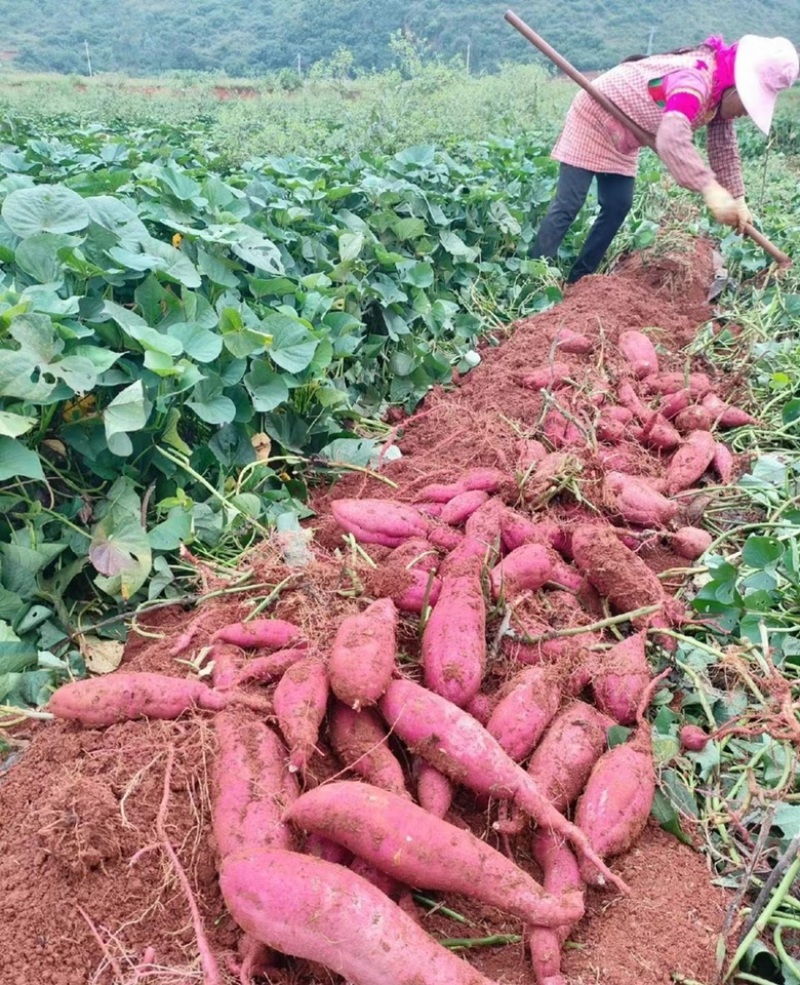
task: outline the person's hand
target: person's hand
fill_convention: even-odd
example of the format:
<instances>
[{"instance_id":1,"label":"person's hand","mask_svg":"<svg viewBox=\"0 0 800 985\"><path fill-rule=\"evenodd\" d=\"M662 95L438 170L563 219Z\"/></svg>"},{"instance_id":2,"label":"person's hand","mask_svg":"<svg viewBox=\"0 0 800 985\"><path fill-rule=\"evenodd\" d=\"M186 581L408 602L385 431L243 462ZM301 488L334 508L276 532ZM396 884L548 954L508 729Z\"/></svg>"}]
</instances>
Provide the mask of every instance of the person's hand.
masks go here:
<instances>
[{"instance_id":1,"label":"person's hand","mask_svg":"<svg viewBox=\"0 0 800 985\"><path fill-rule=\"evenodd\" d=\"M737 203L727 190L716 181L711 181L703 190L703 196L706 204L717 222L738 228L740 223L740 215Z\"/></svg>"},{"instance_id":2,"label":"person's hand","mask_svg":"<svg viewBox=\"0 0 800 985\"><path fill-rule=\"evenodd\" d=\"M740 196L734 200L737 206L738 216L737 230L740 234L744 233L745 226L753 223L753 217L746 203L744 196Z\"/></svg>"}]
</instances>

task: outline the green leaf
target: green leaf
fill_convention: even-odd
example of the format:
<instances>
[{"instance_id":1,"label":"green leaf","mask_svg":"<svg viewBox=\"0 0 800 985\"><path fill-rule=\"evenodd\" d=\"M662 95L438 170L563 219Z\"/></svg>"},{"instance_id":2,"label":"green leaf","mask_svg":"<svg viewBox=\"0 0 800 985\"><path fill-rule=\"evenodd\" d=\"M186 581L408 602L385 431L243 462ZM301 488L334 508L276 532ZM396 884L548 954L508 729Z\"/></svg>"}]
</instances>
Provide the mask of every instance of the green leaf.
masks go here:
<instances>
[{"instance_id":1,"label":"green leaf","mask_svg":"<svg viewBox=\"0 0 800 985\"><path fill-rule=\"evenodd\" d=\"M14 438L6 436L0 436L0 482L18 476L42 480L44 476L39 455Z\"/></svg>"},{"instance_id":2,"label":"green leaf","mask_svg":"<svg viewBox=\"0 0 800 985\"><path fill-rule=\"evenodd\" d=\"M264 360L253 360L250 372L245 375L244 383L251 396L254 409L259 412L268 412L274 410L289 398L289 390L283 377L271 370Z\"/></svg>"},{"instance_id":3,"label":"green leaf","mask_svg":"<svg viewBox=\"0 0 800 985\"><path fill-rule=\"evenodd\" d=\"M37 420L35 417L25 416L18 414L0 410L0 436L15 438L24 434L37 424Z\"/></svg>"},{"instance_id":4,"label":"green leaf","mask_svg":"<svg viewBox=\"0 0 800 985\"><path fill-rule=\"evenodd\" d=\"M782 413L782 421L785 426L791 425L800 421L800 398L795 398L783 406Z\"/></svg>"},{"instance_id":5,"label":"green leaf","mask_svg":"<svg viewBox=\"0 0 800 985\"><path fill-rule=\"evenodd\" d=\"M108 586L113 594L118 584L120 596L127 600L141 588L150 572L152 563L152 553L149 539L138 518L124 516L120 518L110 514L96 526L89 550L89 556L92 564L99 573L112 581Z\"/></svg>"},{"instance_id":6,"label":"green leaf","mask_svg":"<svg viewBox=\"0 0 800 985\"><path fill-rule=\"evenodd\" d=\"M15 258L18 267L40 284L60 282L63 277L63 263L59 256L59 250L74 245L72 237L44 232L31 235L22 241L16 251Z\"/></svg>"},{"instance_id":7,"label":"green leaf","mask_svg":"<svg viewBox=\"0 0 800 985\"><path fill-rule=\"evenodd\" d=\"M312 361L318 342L314 335L298 321L282 314L274 314L264 319L262 323L264 331L272 336L272 340L268 347L268 352L275 363L290 373L302 372Z\"/></svg>"},{"instance_id":8,"label":"green leaf","mask_svg":"<svg viewBox=\"0 0 800 985\"><path fill-rule=\"evenodd\" d=\"M192 530L192 521L191 512L178 506L169 511L167 519L156 525L148 533L150 545L153 550L168 551L175 551L190 538Z\"/></svg>"},{"instance_id":9,"label":"green leaf","mask_svg":"<svg viewBox=\"0 0 800 985\"><path fill-rule=\"evenodd\" d=\"M342 262L347 262L356 260L361 254L364 244L364 235L360 232L353 233L349 232L345 232L340 235L339 240L339 254Z\"/></svg>"},{"instance_id":10,"label":"green leaf","mask_svg":"<svg viewBox=\"0 0 800 985\"><path fill-rule=\"evenodd\" d=\"M145 427L149 414L149 406L144 396L142 380L137 380L118 394L103 411L103 418L107 440L120 433L126 434L140 430Z\"/></svg>"},{"instance_id":11,"label":"green leaf","mask_svg":"<svg viewBox=\"0 0 800 985\"><path fill-rule=\"evenodd\" d=\"M177 323L169 326L168 334L180 342L186 355L200 363L209 363L213 361L220 355L223 345L222 336L195 324Z\"/></svg>"},{"instance_id":12,"label":"green leaf","mask_svg":"<svg viewBox=\"0 0 800 985\"><path fill-rule=\"evenodd\" d=\"M222 385L216 380L202 380L194 389L192 399L186 403L202 421L215 425L223 425L233 421L236 413L236 407L233 401L222 393Z\"/></svg>"},{"instance_id":13,"label":"green leaf","mask_svg":"<svg viewBox=\"0 0 800 985\"><path fill-rule=\"evenodd\" d=\"M402 240L417 239L425 235L427 230L424 220L417 218L401 218L393 221L392 228L396 236Z\"/></svg>"},{"instance_id":14,"label":"green leaf","mask_svg":"<svg viewBox=\"0 0 800 985\"><path fill-rule=\"evenodd\" d=\"M780 541L774 538L750 535L742 548L742 560L751 567L762 569L778 561L783 554L783 547Z\"/></svg>"},{"instance_id":15,"label":"green leaf","mask_svg":"<svg viewBox=\"0 0 800 985\"><path fill-rule=\"evenodd\" d=\"M478 257L479 253L477 249L467 246L458 234L452 231L441 231L439 237L442 247L455 258L472 262Z\"/></svg>"},{"instance_id":16,"label":"green leaf","mask_svg":"<svg viewBox=\"0 0 800 985\"><path fill-rule=\"evenodd\" d=\"M71 189L58 185L40 185L33 188L21 189L11 192L3 202L2 217L10 229L17 235L23 238L44 232L60 234L75 232L86 228L89 222L89 215L85 200Z\"/></svg>"}]
</instances>

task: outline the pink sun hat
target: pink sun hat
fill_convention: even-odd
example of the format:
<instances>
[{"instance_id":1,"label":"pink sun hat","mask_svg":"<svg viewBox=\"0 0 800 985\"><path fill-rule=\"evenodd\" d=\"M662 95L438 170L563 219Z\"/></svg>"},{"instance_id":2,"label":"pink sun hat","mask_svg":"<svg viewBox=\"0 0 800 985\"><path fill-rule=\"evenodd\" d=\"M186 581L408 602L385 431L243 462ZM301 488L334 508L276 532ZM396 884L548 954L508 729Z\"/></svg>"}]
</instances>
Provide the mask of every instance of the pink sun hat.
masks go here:
<instances>
[{"instance_id":1,"label":"pink sun hat","mask_svg":"<svg viewBox=\"0 0 800 985\"><path fill-rule=\"evenodd\" d=\"M770 128L778 92L788 88L797 80L800 69L797 50L791 41L783 37L769 38L745 34L738 42L734 71L736 89L749 116L762 132L767 134Z\"/></svg>"}]
</instances>

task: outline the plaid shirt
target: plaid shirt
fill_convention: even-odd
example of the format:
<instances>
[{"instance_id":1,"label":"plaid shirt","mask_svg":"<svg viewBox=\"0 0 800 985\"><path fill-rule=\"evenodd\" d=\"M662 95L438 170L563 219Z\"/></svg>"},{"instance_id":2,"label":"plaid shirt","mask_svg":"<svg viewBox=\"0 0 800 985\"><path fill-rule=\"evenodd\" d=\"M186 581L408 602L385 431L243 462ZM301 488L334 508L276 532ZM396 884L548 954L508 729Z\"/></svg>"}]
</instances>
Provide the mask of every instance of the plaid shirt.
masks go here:
<instances>
[{"instance_id":1,"label":"plaid shirt","mask_svg":"<svg viewBox=\"0 0 800 985\"><path fill-rule=\"evenodd\" d=\"M655 135L658 154L680 186L699 192L715 177L735 198L745 195L736 136L732 121L717 119L718 104L713 98L715 54L708 47L700 47L684 54L657 55L635 62L623 63L596 79L595 86L644 129ZM640 145L631 132L613 117L582 89L574 99L552 154L556 160L591 171L636 176ZM660 105L655 93L678 97L675 104L688 98L697 109L691 119L682 112L671 111L670 99ZM693 133L705 126L707 130L708 166L693 145Z\"/></svg>"}]
</instances>

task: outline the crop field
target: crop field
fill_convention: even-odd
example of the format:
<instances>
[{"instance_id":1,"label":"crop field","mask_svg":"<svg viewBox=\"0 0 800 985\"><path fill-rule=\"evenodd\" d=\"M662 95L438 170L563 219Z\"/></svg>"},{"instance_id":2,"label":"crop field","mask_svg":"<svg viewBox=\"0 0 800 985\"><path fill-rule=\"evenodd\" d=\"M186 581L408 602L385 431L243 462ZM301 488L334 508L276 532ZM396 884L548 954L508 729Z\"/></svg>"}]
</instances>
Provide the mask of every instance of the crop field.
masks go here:
<instances>
[{"instance_id":1,"label":"crop field","mask_svg":"<svg viewBox=\"0 0 800 985\"><path fill-rule=\"evenodd\" d=\"M722 229L644 153L634 207L601 272L567 288L563 279L597 212L591 198L552 266L527 254L555 187L558 166L548 156L573 86L520 65L489 78L415 65L368 78L233 80L182 74L158 80L0 75L0 985L226 985L230 982L497 985L800 985L800 266L777 270L756 245ZM787 98L768 144L746 123L738 130L750 205L760 229L791 257L800 254L800 151L795 101Z\"/></svg>"}]
</instances>

